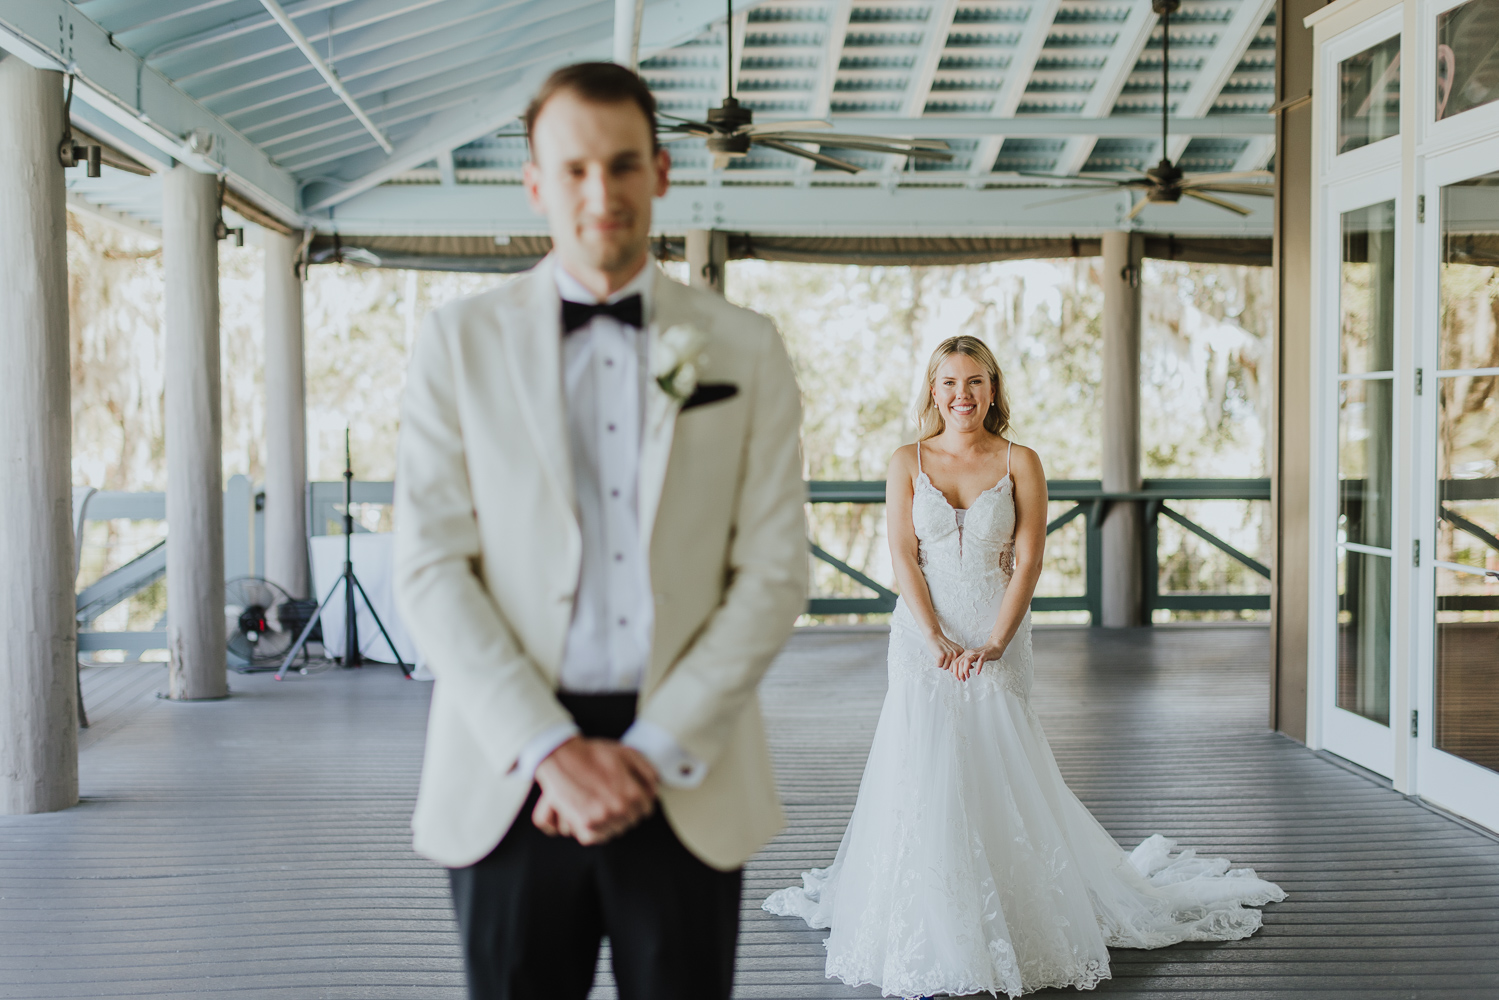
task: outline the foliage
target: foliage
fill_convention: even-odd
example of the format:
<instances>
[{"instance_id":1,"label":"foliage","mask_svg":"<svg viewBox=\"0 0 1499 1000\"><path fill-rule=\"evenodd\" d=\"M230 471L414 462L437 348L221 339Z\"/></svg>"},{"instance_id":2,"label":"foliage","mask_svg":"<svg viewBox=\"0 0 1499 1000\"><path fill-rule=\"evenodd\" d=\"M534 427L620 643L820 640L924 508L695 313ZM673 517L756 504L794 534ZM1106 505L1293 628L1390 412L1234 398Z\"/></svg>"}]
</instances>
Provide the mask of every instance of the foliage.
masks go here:
<instances>
[{"instance_id":1,"label":"foliage","mask_svg":"<svg viewBox=\"0 0 1499 1000\"><path fill-rule=\"evenodd\" d=\"M958 334L978 335L994 349L1007 378L1014 439L1037 449L1051 478L1099 478L1102 303L1096 258L936 267L865 267L736 261L729 266L730 297L772 317L783 332L803 390L805 472L814 479L883 479L890 453L912 437L927 357L940 339ZM1141 405L1145 476L1263 476L1270 388L1266 380L1272 323L1270 275L1262 269L1149 262L1144 269ZM162 286L160 251L152 241L85 219L69 218L76 482L123 491L164 488ZM346 264L313 267L305 287L309 470L312 479L336 479L343 468L343 428L352 428L356 476L383 480L394 474L399 399L407 359L425 313L446 301L495 286L503 276L364 269ZM220 247L225 472L261 480L264 460L261 252ZM813 535L825 549L888 585L892 580L880 506L820 505L812 511ZM1162 524L1162 587L1227 591L1257 589L1259 580L1185 532ZM1267 551L1268 522L1261 505L1222 503L1180 509L1251 555ZM1052 536L1040 593L1081 594L1083 567L1081 520ZM109 562L124 561L161 533L111 527ZM855 595L864 589L821 563L813 564L819 593ZM1052 504L1052 518L1069 506Z\"/></svg>"}]
</instances>

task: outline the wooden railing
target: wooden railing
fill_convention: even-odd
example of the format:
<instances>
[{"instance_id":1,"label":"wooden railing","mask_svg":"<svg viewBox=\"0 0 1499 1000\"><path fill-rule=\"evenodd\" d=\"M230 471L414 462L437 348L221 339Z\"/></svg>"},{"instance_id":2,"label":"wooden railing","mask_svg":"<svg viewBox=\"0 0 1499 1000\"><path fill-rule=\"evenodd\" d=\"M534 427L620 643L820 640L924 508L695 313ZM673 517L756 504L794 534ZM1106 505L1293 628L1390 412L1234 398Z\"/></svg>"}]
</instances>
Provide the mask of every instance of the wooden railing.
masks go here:
<instances>
[{"instance_id":1,"label":"wooden railing","mask_svg":"<svg viewBox=\"0 0 1499 1000\"><path fill-rule=\"evenodd\" d=\"M1085 593L1081 595L1037 595L1031 602L1034 611L1088 611L1092 625L1101 624L1102 580L1102 523L1111 505L1121 501L1143 501L1145 518L1144 557L1142 567L1147 622L1154 610L1213 611L1269 610L1269 595L1159 591L1158 518L1165 516L1262 577L1270 578L1270 569L1169 506L1171 500L1270 500L1270 480L1262 479L1189 479L1145 480L1140 491L1124 493L1106 492L1097 480L1054 480L1047 482L1051 502L1073 502L1073 506L1047 524L1048 536L1079 517L1085 518ZM812 597L807 612L815 615L888 613L894 609L897 594L812 543L812 555L875 593L873 597ZM813 481L809 483L809 500L813 503L883 504L886 498L884 481Z\"/></svg>"}]
</instances>

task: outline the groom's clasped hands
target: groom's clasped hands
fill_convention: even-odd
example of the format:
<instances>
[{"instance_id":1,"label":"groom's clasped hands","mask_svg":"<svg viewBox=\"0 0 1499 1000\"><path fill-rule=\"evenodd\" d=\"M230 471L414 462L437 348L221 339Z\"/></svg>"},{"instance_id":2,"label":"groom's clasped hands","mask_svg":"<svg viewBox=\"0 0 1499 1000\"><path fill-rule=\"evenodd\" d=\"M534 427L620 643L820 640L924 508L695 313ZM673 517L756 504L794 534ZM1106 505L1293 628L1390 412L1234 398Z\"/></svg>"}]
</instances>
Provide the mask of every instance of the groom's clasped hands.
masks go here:
<instances>
[{"instance_id":1,"label":"groom's clasped hands","mask_svg":"<svg viewBox=\"0 0 1499 1000\"><path fill-rule=\"evenodd\" d=\"M584 846L599 845L622 834L650 815L655 807L658 776L642 753L615 740L574 737L557 748L539 764L534 777L541 793L531 816L536 827L549 836L571 836Z\"/></svg>"}]
</instances>

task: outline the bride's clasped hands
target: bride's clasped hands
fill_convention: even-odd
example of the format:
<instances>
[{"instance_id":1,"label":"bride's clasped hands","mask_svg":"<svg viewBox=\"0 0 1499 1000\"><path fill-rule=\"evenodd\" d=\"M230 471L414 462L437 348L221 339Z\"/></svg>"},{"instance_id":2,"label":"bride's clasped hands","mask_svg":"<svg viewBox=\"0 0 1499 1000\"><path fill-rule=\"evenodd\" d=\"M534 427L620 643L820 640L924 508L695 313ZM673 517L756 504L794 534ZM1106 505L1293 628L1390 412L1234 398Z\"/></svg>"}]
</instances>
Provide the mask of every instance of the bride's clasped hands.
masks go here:
<instances>
[{"instance_id":1,"label":"bride's clasped hands","mask_svg":"<svg viewBox=\"0 0 1499 1000\"><path fill-rule=\"evenodd\" d=\"M980 671L986 662L997 661L1002 658L1005 649L987 645L974 649L966 649L943 634L939 633L926 637L933 650L937 668L951 673L962 682Z\"/></svg>"}]
</instances>

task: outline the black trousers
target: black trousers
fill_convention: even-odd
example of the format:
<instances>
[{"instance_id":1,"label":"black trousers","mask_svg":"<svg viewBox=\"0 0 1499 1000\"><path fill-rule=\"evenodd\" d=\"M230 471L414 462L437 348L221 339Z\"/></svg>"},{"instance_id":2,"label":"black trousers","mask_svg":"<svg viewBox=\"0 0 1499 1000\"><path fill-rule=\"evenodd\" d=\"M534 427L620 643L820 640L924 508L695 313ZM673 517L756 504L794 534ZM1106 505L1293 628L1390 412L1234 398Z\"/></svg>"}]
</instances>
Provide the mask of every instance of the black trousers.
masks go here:
<instances>
[{"instance_id":1,"label":"black trousers","mask_svg":"<svg viewBox=\"0 0 1499 1000\"><path fill-rule=\"evenodd\" d=\"M613 969L621 1000L728 1000L731 993L743 871L720 872L701 862L681 844L658 808L647 820L604 845L585 847L569 837L549 837L535 828L530 815L540 791L536 787L505 837L492 853L471 867L449 870L471 1000L584 1000L592 984L602 936L610 939ZM634 720L635 695L560 695L585 735L618 739Z\"/></svg>"}]
</instances>

